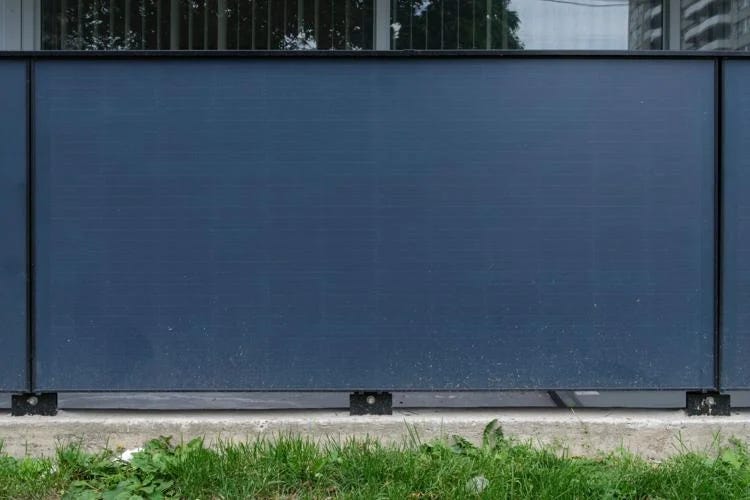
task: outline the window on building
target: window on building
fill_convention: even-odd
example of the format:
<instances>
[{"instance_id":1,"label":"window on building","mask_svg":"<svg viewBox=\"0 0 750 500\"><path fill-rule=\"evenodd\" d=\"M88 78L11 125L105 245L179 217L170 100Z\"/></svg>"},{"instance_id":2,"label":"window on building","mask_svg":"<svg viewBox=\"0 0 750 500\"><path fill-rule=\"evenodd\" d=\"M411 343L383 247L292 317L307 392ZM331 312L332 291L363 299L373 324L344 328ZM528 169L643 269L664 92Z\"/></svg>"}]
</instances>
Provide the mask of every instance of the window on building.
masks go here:
<instances>
[{"instance_id":1,"label":"window on building","mask_svg":"<svg viewBox=\"0 0 750 500\"><path fill-rule=\"evenodd\" d=\"M750 46L750 34L747 29L750 18L750 0L681 0L681 21L680 32L682 49L691 50L748 50Z\"/></svg>"}]
</instances>

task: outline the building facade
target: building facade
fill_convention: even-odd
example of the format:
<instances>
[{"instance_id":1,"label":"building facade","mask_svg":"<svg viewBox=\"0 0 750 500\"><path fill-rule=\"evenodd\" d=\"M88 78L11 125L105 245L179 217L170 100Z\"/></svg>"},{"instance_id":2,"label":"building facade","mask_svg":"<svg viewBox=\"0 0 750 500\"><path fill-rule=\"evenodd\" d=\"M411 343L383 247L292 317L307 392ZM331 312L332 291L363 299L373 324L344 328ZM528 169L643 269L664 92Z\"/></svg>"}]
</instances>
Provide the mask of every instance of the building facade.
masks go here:
<instances>
[{"instance_id":1,"label":"building facade","mask_svg":"<svg viewBox=\"0 0 750 500\"><path fill-rule=\"evenodd\" d=\"M681 17L683 21L681 26L682 48L692 50L750 50L750 0L688 0L681 3Z\"/></svg>"},{"instance_id":2,"label":"building facade","mask_svg":"<svg viewBox=\"0 0 750 500\"><path fill-rule=\"evenodd\" d=\"M653 2L631 2L629 6L629 39L628 48L632 50L660 50L664 45L664 6L660 1L654 5Z\"/></svg>"}]
</instances>

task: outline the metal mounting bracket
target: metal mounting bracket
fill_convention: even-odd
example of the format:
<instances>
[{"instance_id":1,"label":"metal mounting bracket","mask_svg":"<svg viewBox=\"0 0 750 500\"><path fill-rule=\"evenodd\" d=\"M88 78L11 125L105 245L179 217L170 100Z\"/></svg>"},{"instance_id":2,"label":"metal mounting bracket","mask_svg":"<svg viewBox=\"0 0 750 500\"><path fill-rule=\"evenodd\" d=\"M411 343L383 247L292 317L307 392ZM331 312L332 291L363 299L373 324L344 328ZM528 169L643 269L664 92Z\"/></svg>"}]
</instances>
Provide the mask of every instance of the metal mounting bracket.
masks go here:
<instances>
[{"instance_id":1,"label":"metal mounting bracket","mask_svg":"<svg viewBox=\"0 0 750 500\"><path fill-rule=\"evenodd\" d=\"M354 392L350 394L350 415L392 415L392 393L388 392Z\"/></svg>"},{"instance_id":2,"label":"metal mounting bracket","mask_svg":"<svg viewBox=\"0 0 750 500\"><path fill-rule=\"evenodd\" d=\"M717 392L688 392L686 395L686 411L689 416L696 416L700 415L713 416L729 416L731 413L730 396L727 394L721 394Z\"/></svg>"},{"instance_id":3,"label":"metal mounting bracket","mask_svg":"<svg viewBox=\"0 0 750 500\"><path fill-rule=\"evenodd\" d=\"M28 393L26 394L20 394L12 395L11 402L11 414L14 416L34 415L49 416L53 416L57 414L58 406L58 397L57 393L44 393L36 394Z\"/></svg>"}]
</instances>

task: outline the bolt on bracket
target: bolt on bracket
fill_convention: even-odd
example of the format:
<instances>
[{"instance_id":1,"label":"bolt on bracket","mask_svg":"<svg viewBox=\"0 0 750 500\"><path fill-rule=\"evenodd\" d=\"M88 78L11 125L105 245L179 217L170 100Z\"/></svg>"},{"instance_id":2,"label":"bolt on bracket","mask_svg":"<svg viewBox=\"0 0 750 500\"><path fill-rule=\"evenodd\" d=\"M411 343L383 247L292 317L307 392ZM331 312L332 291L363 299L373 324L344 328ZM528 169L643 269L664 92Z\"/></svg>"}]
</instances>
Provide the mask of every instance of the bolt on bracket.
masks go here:
<instances>
[{"instance_id":1,"label":"bolt on bracket","mask_svg":"<svg viewBox=\"0 0 750 500\"><path fill-rule=\"evenodd\" d=\"M392 394L389 392L352 392L350 395L350 415L392 415Z\"/></svg>"}]
</instances>

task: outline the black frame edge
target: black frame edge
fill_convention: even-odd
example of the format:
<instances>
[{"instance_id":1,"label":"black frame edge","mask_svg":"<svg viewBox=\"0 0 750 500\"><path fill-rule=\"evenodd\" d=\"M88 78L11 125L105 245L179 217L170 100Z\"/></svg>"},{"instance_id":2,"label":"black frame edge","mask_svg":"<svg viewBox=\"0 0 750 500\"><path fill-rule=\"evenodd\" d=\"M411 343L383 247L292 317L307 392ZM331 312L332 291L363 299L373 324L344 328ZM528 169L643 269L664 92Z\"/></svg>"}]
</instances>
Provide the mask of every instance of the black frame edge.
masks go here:
<instances>
[{"instance_id":1,"label":"black frame edge","mask_svg":"<svg viewBox=\"0 0 750 500\"><path fill-rule=\"evenodd\" d=\"M723 166L723 114L724 98L723 93L724 79L722 58L718 57L714 60L715 85L714 96L715 100L714 105L714 180L715 184L714 215L715 232L714 251L714 340L714 385L716 391L721 391L722 355L722 325L723 293L722 289L723 283L722 275L723 271L723 198L723 180L722 176Z\"/></svg>"},{"instance_id":2,"label":"black frame edge","mask_svg":"<svg viewBox=\"0 0 750 500\"><path fill-rule=\"evenodd\" d=\"M28 59L26 63L26 157L26 180L27 184L26 225L26 274L27 346L26 356L27 382L27 391L33 391L35 387L34 361L35 347L35 309L34 305L35 291L35 270L34 261L35 257L34 202L35 178L34 174L35 134L34 106L35 92L35 63L33 59Z\"/></svg>"},{"instance_id":3,"label":"black frame edge","mask_svg":"<svg viewBox=\"0 0 750 500\"><path fill-rule=\"evenodd\" d=\"M667 50L638 51L620 50L382 50L355 51L351 50L219 50L120 50L100 51L35 50L31 51L0 51L0 58L64 59L164 59L200 58L210 59L221 58L258 59L266 58L279 59L289 58L336 59L353 59L386 58L392 59L455 58L545 59L565 58L570 59L697 59L708 60L720 58L727 59L750 59L750 53L746 52Z\"/></svg>"},{"instance_id":4,"label":"black frame edge","mask_svg":"<svg viewBox=\"0 0 750 500\"><path fill-rule=\"evenodd\" d=\"M265 50L223 51L208 50L204 51L187 50L182 51L0 51L0 60L7 58L26 60L26 95L27 129L26 138L27 198L27 370L26 384L30 393L36 390L34 363L35 345L35 215L34 211L35 171L35 61L40 60L72 59L76 60L103 59L109 60L150 59L306 59L358 59L362 58L427 59L479 58L484 59L638 59L663 60L696 60L713 61L715 77L715 145L715 209L714 346L713 389L721 391L721 367L722 249L721 240L723 236L722 177L723 121L723 65L726 60L737 59L750 60L750 53L675 51L515 51L489 50L421 51L414 50L392 51L272 51ZM655 389L625 388L613 389L591 388L591 390L653 391L672 390L685 390L685 388L661 388ZM232 392L236 389L189 389L185 392ZM510 389L462 389L458 390L491 392L525 390L514 388ZM315 392L316 389L268 389L268 391L293 391ZM106 391L86 389L70 392L127 392L126 390ZM389 389L378 393L393 391L418 391L423 389ZM323 392L346 391L350 388L317 390ZM556 388L555 390L587 390L583 388ZM169 389L151 389L152 392L173 392ZM148 391L136 388L134 392ZM694 388L704 391L708 388Z\"/></svg>"}]
</instances>

